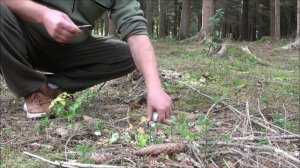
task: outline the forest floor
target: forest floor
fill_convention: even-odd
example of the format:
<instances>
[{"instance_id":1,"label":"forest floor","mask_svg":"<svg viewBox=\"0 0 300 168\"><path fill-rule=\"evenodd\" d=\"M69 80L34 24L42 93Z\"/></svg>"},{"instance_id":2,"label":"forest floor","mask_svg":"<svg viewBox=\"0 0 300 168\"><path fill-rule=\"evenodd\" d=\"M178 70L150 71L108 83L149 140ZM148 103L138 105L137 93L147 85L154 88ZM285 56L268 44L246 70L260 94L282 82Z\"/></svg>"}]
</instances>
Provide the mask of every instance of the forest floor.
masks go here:
<instances>
[{"instance_id":1,"label":"forest floor","mask_svg":"<svg viewBox=\"0 0 300 168\"><path fill-rule=\"evenodd\" d=\"M164 88L172 97L174 103L172 116L166 124L154 123L149 124L145 122L146 112L146 96L144 79L136 72L124 77L94 87L74 95L75 102L61 96L53 108L58 111L58 117L47 117L37 120L27 120L22 108L24 100L14 97L9 91L1 78L1 137L0 141L1 149L1 167L58 167L112 167L225 167L267 167L271 168L284 167L300 167L300 153L299 74L299 50L293 49L284 51L279 48L286 43L285 41L275 42L265 40L252 43L239 42L235 43L228 42L228 52L223 57L207 54L209 45L194 43L185 43L179 44L173 41L153 41L157 53L161 78ZM252 54L243 52L240 47L248 46ZM59 103L65 103L66 107Z\"/></svg>"}]
</instances>

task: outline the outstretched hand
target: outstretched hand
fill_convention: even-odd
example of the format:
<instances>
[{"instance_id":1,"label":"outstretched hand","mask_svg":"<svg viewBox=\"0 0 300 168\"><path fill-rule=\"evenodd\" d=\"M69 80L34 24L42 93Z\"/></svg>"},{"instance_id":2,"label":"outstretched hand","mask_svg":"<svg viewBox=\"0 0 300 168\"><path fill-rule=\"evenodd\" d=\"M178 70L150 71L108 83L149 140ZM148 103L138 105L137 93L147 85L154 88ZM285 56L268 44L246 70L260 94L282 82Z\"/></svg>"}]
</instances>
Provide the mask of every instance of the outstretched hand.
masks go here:
<instances>
[{"instance_id":1,"label":"outstretched hand","mask_svg":"<svg viewBox=\"0 0 300 168\"><path fill-rule=\"evenodd\" d=\"M156 90L148 91L147 102L147 117L148 121L151 121L152 119L153 112L157 111L159 118L159 122L164 123L165 121L170 115L172 111L172 101L168 94L163 90L160 89Z\"/></svg>"},{"instance_id":2,"label":"outstretched hand","mask_svg":"<svg viewBox=\"0 0 300 168\"><path fill-rule=\"evenodd\" d=\"M43 24L51 37L58 42L63 43L67 42L70 40L74 37L82 33L82 30L79 29L67 15L59 11L55 10L49 10L44 14L43 19Z\"/></svg>"}]
</instances>

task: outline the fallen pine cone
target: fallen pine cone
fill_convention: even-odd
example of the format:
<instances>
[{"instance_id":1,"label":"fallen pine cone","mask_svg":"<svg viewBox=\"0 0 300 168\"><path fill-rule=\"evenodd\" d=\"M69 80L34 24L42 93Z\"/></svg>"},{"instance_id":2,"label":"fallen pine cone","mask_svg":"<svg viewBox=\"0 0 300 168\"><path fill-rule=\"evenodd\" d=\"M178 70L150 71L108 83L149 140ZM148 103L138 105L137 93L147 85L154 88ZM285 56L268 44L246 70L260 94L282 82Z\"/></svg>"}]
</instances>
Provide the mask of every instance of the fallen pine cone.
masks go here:
<instances>
[{"instance_id":1,"label":"fallen pine cone","mask_svg":"<svg viewBox=\"0 0 300 168\"><path fill-rule=\"evenodd\" d=\"M89 154L89 157L88 158L92 160L97 164L101 164L106 162L112 159L112 155L111 154L103 153L98 153L94 152L94 153Z\"/></svg>"},{"instance_id":2,"label":"fallen pine cone","mask_svg":"<svg viewBox=\"0 0 300 168\"><path fill-rule=\"evenodd\" d=\"M134 154L140 156L148 155L152 156L156 156L162 154L164 154L171 155L171 154L183 152L187 150L187 146L185 144L181 143L167 143L165 144L158 144L149 146L141 149L135 152Z\"/></svg>"}]
</instances>

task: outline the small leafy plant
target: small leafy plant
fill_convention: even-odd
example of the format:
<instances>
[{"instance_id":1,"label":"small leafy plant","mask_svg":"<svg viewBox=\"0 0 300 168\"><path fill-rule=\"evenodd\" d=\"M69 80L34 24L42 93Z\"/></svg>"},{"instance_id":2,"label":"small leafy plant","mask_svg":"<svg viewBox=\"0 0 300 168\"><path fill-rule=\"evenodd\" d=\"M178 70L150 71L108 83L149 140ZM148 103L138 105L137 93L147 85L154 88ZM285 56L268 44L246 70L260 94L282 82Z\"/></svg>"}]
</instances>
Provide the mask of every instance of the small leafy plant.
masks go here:
<instances>
[{"instance_id":1,"label":"small leafy plant","mask_svg":"<svg viewBox=\"0 0 300 168\"><path fill-rule=\"evenodd\" d=\"M78 98L73 101L73 99L71 95L65 92L64 92L51 102L51 104L49 108L52 108L58 116L65 118L68 122L72 122L78 113L79 110L82 104L88 100L83 96Z\"/></svg>"},{"instance_id":2,"label":"small leafy plant","mask_svg":"<svg viewBox=\"0 0 300 168\"><path fill-rule=\"evenodd\" d=\"M178 124L176 128L176 129L185 139L189 141L194 140L196 140L197 136L197 134L196 133L191 131L190 129L189 122L186 116L184 115L179 115L178 120Z\"/></svg>"},{"instance_id":3,"label":"small leafy plant","mask_svg":"<svg viewBox=\"0 0 300 168\"><path fill-rule=\"evenodd\" d=\"M137 129L137 133L135 135L136 142L137 144L136 143L137 148L140 148L145 147L150 138L151 137L147 134L145 132L144 128L141 127Z\"/></svg>"},{"instance_id":4,"label":"small leafy plant","mask_svg":"<svg viewBox=\"0 0 300 168\"><path fill-rule=\"evenodd\" d=\"M49 127L50 123L49 119L46 115L46 117L40 119L35 126L34 129L39 133L43 132L45 129L45 128Z\"/></svg>"},{"instance_id":5,"label":"small leafy plant","mask_svg":"<svg viewBox=\"0 0 300 168\"><path fill-rule=\"evenodd\" d=\"M80 153L81 157L80 156L80 161L84 163L93 163L93 161L88 158L88 154L93 152L96 150L93 147L87 144L81 144L83 145L78 145L75 147L75 151L79 153Z\"/></svg>"}]
</instances>

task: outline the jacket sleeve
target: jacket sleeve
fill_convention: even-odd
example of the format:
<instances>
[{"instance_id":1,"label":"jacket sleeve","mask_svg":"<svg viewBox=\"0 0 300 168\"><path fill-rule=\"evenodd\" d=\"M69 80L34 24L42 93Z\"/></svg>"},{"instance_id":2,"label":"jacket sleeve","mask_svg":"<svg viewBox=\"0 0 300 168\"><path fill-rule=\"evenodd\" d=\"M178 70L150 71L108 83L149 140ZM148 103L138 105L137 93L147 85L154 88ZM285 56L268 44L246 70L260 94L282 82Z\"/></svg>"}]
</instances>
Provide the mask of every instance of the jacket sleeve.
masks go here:
<instances>
[{"instance_id":1,"label":"jacket sleeve","mask_svg":"<svg viewBox=\"0 0 300 168\"><path fill-rule=\"evenodd\" d=\"M147 21L144 17L143 11L140 8L140 4L135 0L113 0L113 5L110 11L110 17L112 20L116 28L118 33L119 33L122 40L126 41L129 36L132 35L139 35L143 34L144 35L148 35L147 30Z\"/></svg>"}]
</instances>

